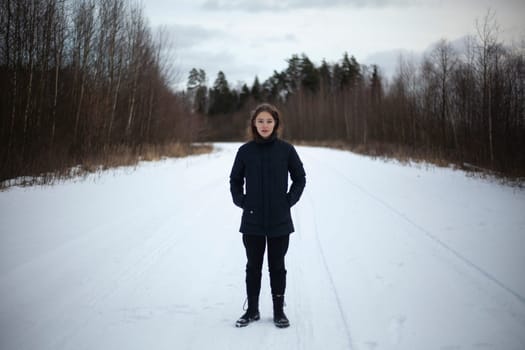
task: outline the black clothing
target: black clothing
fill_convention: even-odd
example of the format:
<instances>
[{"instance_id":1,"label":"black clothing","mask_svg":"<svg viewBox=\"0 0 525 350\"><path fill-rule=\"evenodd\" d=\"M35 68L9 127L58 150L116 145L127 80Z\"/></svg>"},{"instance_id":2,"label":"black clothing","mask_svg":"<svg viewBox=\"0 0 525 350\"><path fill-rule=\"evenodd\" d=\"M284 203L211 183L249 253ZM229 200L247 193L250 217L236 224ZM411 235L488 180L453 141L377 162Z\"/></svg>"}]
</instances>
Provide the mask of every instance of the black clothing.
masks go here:
<instances>
[{"instance_id":1,"label":"black clothing","mask_svg":"<svg viewBox=\"0 0 525 350\"><path fill-rule=\"evenodd\" d=\"M256 141L251 141L241 146L238 151L230 175L230 189L234 203L243 209L240 232L255 235L264 235L272 237L287 235L295 231L289 210L300 198L306 183L303 165L294 147L290 144L274 136L269 138ZM292 184L288 192L288 174L290 174ZM246 190L244 194L243 187L246 181Z\"/></svg>"},{"instance_id":2,"label":"black clothing","mask_svg":"<svg viewBox=\"0 0 525 350\"><path fill-rule=\"evenodd\" d=\"M284 303L284 295L272 295L273 305L273 318L275 326L279 328L285 328L290 326L289 321L285 314L283 309Z\"/></svg>"},{"instance_id":3,"label":"black clothing","mask_svg":"<svg viewBox=\"0 0 525 350\"><path fill-rule=\"evenodd\" d=\"M248 296L248 307L246 311L236 322L236 327L243 327L247 326L250 322L259 320L260 319L260 315L258 305L258 301L259 297L258 295L256 296Z\"/></svg>"},{"instance_id":4,"label":"black clothing","mask_svg":"<svg viewBox=\"0 0 525 350\"><path fill-rule=\"evenodd\" d=\"M247 326L250 322L257 321L260 319L260 315L259 311L252 313L250 311L246 311L236 322L236 327L243 327Z\"/></svg>"},{"instance_id":5,"label":"black clothing","mask_svg":"<svg viewBox=\"0 0 525 350\"><path fill-rule=\"evenodd\" d=\"M286 284L285 256L289 245L289 235L274 237L268 237L256 235L243 234L243 242L246 249L247 260L246 269L246 288L248 299L252 296L259 296L261 285L262 268L266 242L268 243L268 266L270 277L271 293L278 295L284 295Z\"/></svg>"},{"instance_id":6,"label":"black clothing","mask_svg":"<svg viewBox=\"0 0 525 350\"><path fill-rule=\"evenodd\" d=\"M271 291L274 296L274 322L277 327L287 327L289 323L282 309L286 284L285 256L289 245L289 236L294 230L290 209L300 198L305 186L305 172L301 161L294 147L290 144L277 138L274 132L268 139L258 138L241 146L238 151L230 175L230 190L234 203L243 209L240 230L247 255L246 274L246 290L249 304L247 312L237 321L236 326L241 327L246 326L252 321L259 319L258 302L261 286L262 268L266 246L268 246L268 266L270 278ZM293 183L288 191L288 178L289 174Z\"/></svg>"}]
</instances>

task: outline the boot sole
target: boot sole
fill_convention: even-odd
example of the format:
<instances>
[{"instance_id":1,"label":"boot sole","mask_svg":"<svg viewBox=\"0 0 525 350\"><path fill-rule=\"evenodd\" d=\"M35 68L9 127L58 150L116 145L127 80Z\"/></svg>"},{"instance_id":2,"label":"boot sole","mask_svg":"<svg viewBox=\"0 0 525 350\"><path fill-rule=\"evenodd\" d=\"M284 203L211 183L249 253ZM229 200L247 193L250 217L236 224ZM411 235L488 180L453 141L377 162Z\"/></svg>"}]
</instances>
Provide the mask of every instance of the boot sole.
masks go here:
<instances>
[{"instance_id":1,"label":"boot sole","mask_svg":"<svg viewBox=\"0 0 525 350\"><path fill-rule=\"evenodd\" d=\"M255 317L257 318L249 319L250 320L246 323L240 323L238 320L235 325L238 328L246 327L247 326L251 323L259 320L261 318L259 317Z\"/></svg>"},{"instance_id":2,"label":"boot sole","mask_svg":"<svg viewBox=\"0 0 525 350\"><path fill-rule=\"evenodd\" d=\"M289 322L288 324L280 324L274 323L277 328L286 328L290 326Z\"/></svg>"}]
</instances>

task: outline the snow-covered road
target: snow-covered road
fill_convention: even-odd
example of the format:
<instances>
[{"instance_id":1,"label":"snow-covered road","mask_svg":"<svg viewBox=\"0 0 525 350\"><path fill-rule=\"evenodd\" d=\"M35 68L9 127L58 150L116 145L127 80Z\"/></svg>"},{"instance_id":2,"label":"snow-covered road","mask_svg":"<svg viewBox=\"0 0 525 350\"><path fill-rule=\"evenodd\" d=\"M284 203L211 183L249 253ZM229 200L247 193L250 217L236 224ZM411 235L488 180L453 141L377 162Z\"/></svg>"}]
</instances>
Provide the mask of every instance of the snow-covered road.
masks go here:
<instances>
[{"instance_id":1,"label":"snow-covered road","mask_svg":"<svg viewBox=\"0 0 525 350\"><path fill-rule=\"evenodd\" d=\"M143 164L134 171L122 169L84 180L47 187L15 188L0 193L0 349L403 349L525 349L525 191L484 180L469 178L464 173L446 169L402 166L334 150L298 146L308 176L304 196L292 211L296 228L287 257L288 278L286 311L292 326L286 330L273 327L268 279L265 267L261 300L261 320L243 329L234 328L234 321L241 315L244 298L244 252L238 227L241 213L230 201L228 177L238 144L219 143L212 154Z\"/></svg>"}]
</instances>

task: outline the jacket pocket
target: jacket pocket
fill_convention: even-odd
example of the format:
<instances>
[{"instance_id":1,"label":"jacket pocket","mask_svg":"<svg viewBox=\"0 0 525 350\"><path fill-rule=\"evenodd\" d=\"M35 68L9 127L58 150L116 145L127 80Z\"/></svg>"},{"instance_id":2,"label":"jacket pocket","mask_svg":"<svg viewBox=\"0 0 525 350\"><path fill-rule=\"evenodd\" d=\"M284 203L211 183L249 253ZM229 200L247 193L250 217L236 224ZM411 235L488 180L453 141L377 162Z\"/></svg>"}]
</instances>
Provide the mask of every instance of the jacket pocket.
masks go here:
<instances>
[{"instance_id":1,"label":"jacket pocket","mask_svg":"<svg viewBox=\"0 0 525 350\"><path fill-rule=\"evenodd\" d=\"M275 202L273 202L270 208L270 225L277 225L285 223L290 220L290 207L287 195L281 194Z\"/></svg>"},{"instance_id":2,"label":"jacket pocket","mask_svg":"<svg viewBox=\"0 0 525 350\"><path fill-rule=\"evenodd\" d=\"M259 212L254 209L249 208L245 208L243 211L242 220L248 223L255 224L260 224Z\"/></svg>"}]
</instances>

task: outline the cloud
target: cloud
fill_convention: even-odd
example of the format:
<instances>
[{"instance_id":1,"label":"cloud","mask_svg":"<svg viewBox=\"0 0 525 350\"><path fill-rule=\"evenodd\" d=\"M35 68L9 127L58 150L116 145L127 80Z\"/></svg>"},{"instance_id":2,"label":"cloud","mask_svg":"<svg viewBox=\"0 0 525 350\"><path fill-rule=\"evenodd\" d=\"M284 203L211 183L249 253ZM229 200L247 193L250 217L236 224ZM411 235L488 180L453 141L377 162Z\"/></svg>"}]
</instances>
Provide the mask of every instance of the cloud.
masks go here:
<instances>
[{"instance_id":1,"label":"cloud","mask_svg":"<svg viewBox=\"0 0 525 350\"><path fill-rule=\"evenodd\" d=\"M177 49L186 49L200 45L204 42L230 36L225 32L220 30L205 28L198 25L188 25L173 24L161 27L173 38L174 44Z\"/></svg>"},{"instance_id":2,"label":"cloud","mask_svg":"<svg viewBox=\"0 0 525 350\"><path fill-rule=\"evenodd\" d=\"M391 5L395 6L412 4L416 2L415 0L206 0L202 6L203 9L211 11L229 11L234 10L250 12L273 11L285 11L297 9L305 9L326 8L339 6L352 7L382 7Z\"/></svg>"},{"instance_id":3,"label":"cloud","mask_svg":"<svg viewBox=\"0 0 525 350\"><path fill-rule=\"evenodd\" d=\"M261 47L263 42L264 43L271 43L271 45L275 45L281 43L283 44L298 43L299 41L298 37L295 34L291 33L286 33L288 34L276 35L270 35L255 39L251 40L251 46L256 47Z\"/></svg>"},{"instance_id":4,"label":"cloud","mask_svg":"<svg viewBox=\"0 0 525 350\"><path fill-rule=\"evenodd\" d=\"M215 52L202 49L191 49L186 51L184 57L181 57L180 61L177 67L179 80L176 83L176 88L180 90L184 89L186 85L189 72L192 68L204 69L206 73L207 85L211 87L217 77L218 72L222 71L225 75L231 87L238 87L240 81L251 84L257 72L262 69L257 62L246 62L239 60L237 55L229 51L224 50ZM245 77L249 77L247 82Z\"/></svg>"},{"instance_id":5,"label":"cloud","mask_svg":"<svg viewBox=\"0 0 525 350\"><path fill-rule=\"evenodd\" d=\"M369 65L375 64L379 67L381 74L389 80L394 76L398 67L400 58L402 57L411 61L415 62L419 62L422 56L422 53L401 48L395 49L375 52L375 53L369 55L364 59L363 63Z\"/></svg>"},{"instance_id":6,"label":"cloud","mask_svg":"<svg viewBox=\"0 0 525 350\"><path fill-rule=\"evenodd\" d=\"M465 35L452 40L444 38L451 47L455 54L460 55L466 53L468 49L467 47L469 39L472 40L477 40L476 36L469 35ZM430 56L435 49L437 49L441 42L441 40L431 43L423 52L423 56Z\"/></svg>"}]
</instances>

